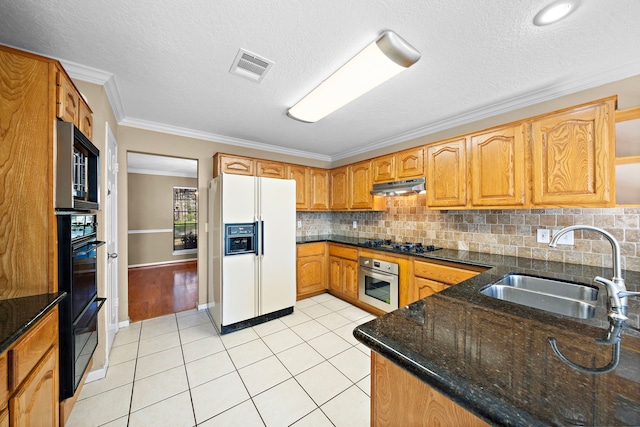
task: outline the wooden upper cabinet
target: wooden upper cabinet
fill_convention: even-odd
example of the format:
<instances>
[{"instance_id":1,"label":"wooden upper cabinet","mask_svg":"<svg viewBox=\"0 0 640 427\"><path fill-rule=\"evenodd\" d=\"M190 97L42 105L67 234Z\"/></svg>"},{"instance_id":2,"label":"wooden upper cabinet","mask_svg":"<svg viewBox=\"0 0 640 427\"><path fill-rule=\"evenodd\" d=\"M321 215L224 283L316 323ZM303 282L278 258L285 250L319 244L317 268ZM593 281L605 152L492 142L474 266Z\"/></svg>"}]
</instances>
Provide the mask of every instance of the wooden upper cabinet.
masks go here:
<instances>
[{"instance_id":1,"label":"wooden upper cabinet","mask_svg":"<svg viewBox=\"0 0 640 427\"><path fill-rule=\"evenodd\" d=\"M611 206L614 202L614 159L615 153L614 122L615 96L598 102L563 111L536 119L532 123L533 142L532 153L532 171L533 205L577 206Z\"/></svg>"},{"instance_id":2,"label":"wooden upper cabinet","mask_svg":"<svg viewBox=\"0 0 640 427\"><path fill-rule=\"evenodd\" d=\"M525 202L525 124L519 124L486 133L470 136L471 190L472 206L523 206Z\"/></svg>"},{"instance_id":3,"label":"wooden upper cabinet","mask_svg":"<svg viewBox=\"0 0 640 427\"><path fill-rule=\"evenodd\" d=\"M82 100L80 100L79 107L78 129L90 140L92 140L92 135L93 123L92 112L88 105Z\"/></svg>"},{"instance_id":4,"label":"wooden upper cabinet","mask_svg":"<svg viewBox=\"0 0 640 427\"><path fill-rule=\"evenodd\" d=\"M76 127L79 123L79 113L80 96L72 82L63 71L59 70L58 69L56 77L56 113L59 118L67 122L75 123Z\"/></svg>"},{"instance_id":5,"label":"wooden upper cabinet","mask_svg":"<svg viewBox=\"0 0 640 427\"><path fill-rule=\"evenodd\" d=\"M348 173L348 167L345 166L330 170L330 210L348 210L348 192L349 188Z\"/></svg>"},{"instance_id":6,"label":"wooden upper cabinet","mask_svg":"<svg viewBox=\"0 0 640 427\"><path fill-rule=\"evenodd\" d=\"M373 197L370 192L372 188L371 160L365 161L349 165L348 169L349 173L349 180L351 191L349 201L349 209L371 209L373 206Z\"/></svg>"},{"instance_id":7,"label":"wooden upper cabinet","mask_svg":"<svg viewBox=\"0 0 640 427\"><path fill-rule=\"evenodd\" d=\"M267 177L281 179L285 179L286 175L286 165L283 163L264 160L256 160L256 176L261 177Z\"/></svg>"},{"instance_id":8,"label":"wooden upper cabinet","mask_svg":"<svg viewBox=\"0 0 640 427\"><path fill-rule=\"evenodd\" d=\"M426 182L427 198L427 207L462 207L466 205L466 139L462 138L447 141L426 146L427 172Z\"/></svg>"},{"instance_id":9,"label":"wooden upper cabinet","mask_svg":"<svg viewBox=\"0 0 640 427\"><path fill-rule=\"evenodd\" d=\"M286 178L294 180L296 183L296 210L307 210L310 204L309 195L310 171L308 167L290 164L286 166Z\"/></svg>"},{"instance_id":10,"label":"wooden upper cabinet","mask_svg":"<svg viewBox=\"0 0 640 427\"><path fill-rule=\"evenodd\" d=\"M229 155L220 153L216 153L213 158L213 170L214 168L213 176L215 177L222 173L253 176L255 175L255 160L251 158Z\"/></svg>"},{"instance_id":11,"label":"wooden upper cabinet","mask_svg":"<svg viewBox=\"0 0 640 427\"><path fill-rule=\"evenodd\" d=\"M424 168L424 151L423 147L418 147L400 152L395 154L396 160L396 165L397 171L396 175L397 179L404 179L422 177L425 175Z\"/></svg>"},{"instance_id":12,"label":"wooden upper cabinet","mask_svg":"<svg viewBox=\"0 0 640 427\"><path fill-rule=\"evenodd\" d=\"M392 181L396 179L396 154L390 154L372 160L373 174L373 182L376 183L383 182Z\"/></svg>"},{"instance_id":13,"label":"wooden upper cabinet","mask_svg":"<svg viewBox=\"0 0 640 427\"><path fill-rule=\"evenodd\" d=\"M310 201L309 210L329 210L330 200L329 171L325 169L315 168L309 168L310 180L310 186L309 190L310 196Z\"/></svg>"}]
</instances>

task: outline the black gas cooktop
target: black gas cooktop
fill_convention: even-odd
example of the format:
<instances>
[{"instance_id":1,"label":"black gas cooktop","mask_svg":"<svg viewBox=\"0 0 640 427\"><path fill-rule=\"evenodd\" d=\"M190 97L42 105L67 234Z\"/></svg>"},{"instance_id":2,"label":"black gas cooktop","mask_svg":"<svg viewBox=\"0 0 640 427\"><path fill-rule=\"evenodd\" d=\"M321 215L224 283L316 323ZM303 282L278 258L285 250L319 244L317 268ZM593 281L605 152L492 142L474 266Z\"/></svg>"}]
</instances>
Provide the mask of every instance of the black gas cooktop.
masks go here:
<instances>
[{"instance_id":1,"label":"black gas cooktop","mask_svg":"<svg viewBox=\"0 0 640 427\"><path fill-rule=\"evenodd\" d=\"M396 243L389 239L373 239L371 240L365 240L361 242L361 245L371 248L376 248L400 252L415 253L420 253L436 251L442 248L431 245L424 245L420 242L414 243L409 242L401 243Z\"/></svg>"}]
</instances>

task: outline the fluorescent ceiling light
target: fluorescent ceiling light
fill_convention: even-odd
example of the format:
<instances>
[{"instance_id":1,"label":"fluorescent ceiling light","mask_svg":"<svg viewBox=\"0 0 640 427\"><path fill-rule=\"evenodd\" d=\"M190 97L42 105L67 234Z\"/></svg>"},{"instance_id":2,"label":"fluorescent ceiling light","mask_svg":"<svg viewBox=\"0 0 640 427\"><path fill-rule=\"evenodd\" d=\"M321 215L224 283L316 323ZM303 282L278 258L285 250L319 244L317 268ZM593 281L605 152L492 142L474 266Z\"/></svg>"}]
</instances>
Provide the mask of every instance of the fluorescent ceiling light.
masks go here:
<instances>
[{"instance_id":1,"label":"fluorescent ceiling light","mask_svg":"<svg viewBox=\"0 0 640 427\"><path fill-rule=\"evenodd\" d=\"M296 104L288 110L287 115L298 120L311 123L319 120L350 102L411 66L420 59L421 54L393 31L385 31L379 37Z\"/></svg>"},{"instance_id":2,"label":"fluorescent ceiling light","mask_svg":"<svg viewBox=\"0 0 640 427\"><path fill-rule=\"evenodd\" d=\"M566 17L576 9L581 1L577 0L559 0L551 3L538 12L534 18L533 23L538 26L543 26L555 23Z\"/></svg>"}]
</instances>

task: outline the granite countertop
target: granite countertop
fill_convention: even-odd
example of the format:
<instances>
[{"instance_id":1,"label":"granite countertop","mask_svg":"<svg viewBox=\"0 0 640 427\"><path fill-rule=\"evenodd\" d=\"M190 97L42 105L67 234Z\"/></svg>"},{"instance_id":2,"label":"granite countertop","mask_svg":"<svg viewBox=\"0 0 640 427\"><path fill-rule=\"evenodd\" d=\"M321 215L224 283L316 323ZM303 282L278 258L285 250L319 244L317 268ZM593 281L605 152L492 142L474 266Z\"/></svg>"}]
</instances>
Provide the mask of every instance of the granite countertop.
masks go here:
<instances>
[{"instance_id":1,"label":"granite countertop","mask_svg":"<svg viewBox=\"0 0 640 427\"><path fill-rule=\"evenodd\" d=\"M12 344L23 335L39 320L64 298L66 292L58 292L60 293L45 294L2 300L0 300L0 353L4 352Z\"/></svg>"},{"instance_id":2,"label":"granite countertop","mask_svg":"<svg viewBox=\"0 0 640 427\"><path fill-rule=\"evenodd\" d=\"M612 277L612 269L514 257L444 249L423 254L412 254L390 250L383 250L408 256L476 265L488 267L487 271L450 288L357 327L353 335L367 346L405 369L462 406L493 425L504 426L587 425L597 426L640 425L640 298L629 298L629 318L622 332L619 364L612 372L604 374L584 373L570 367L554 354L547 338L554 337L565 356L574 363L592 368L605 366L612 361L614 346L595 342L606 337L609 324L606 314L606 294L604 288L592 282L595 276ZM595 316L591 319L578 319L557 315L488 297L479 293L480 289L507 274L516 272L594 285L600 289ZM298 243L326 241L364 247L362 239L328 235L299 238ZM640 272L623 271L628 290L640 292Z\"/></svg>"}]
</instances>

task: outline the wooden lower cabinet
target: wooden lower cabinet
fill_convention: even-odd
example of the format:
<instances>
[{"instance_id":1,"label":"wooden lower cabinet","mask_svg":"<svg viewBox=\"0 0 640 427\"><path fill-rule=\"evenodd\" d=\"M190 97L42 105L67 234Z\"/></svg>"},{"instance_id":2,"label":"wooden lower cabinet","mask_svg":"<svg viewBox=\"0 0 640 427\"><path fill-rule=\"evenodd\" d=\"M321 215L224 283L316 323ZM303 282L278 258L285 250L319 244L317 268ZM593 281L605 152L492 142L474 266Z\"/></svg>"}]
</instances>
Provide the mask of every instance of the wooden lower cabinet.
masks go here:
<instances>
[{"instance_id":1,"label":"wooden lower cabinet","mask_svg":"<svg viewBox=\"0 0 640 427\"><path fill-rule=\"evenodd\" d=\"M371 426L380 427L412 426L467 427L488 427L487 423L429 386L379 354L371 352Z\"/></svg>"},{"instance_id":2,"label":"wooden lower cabinet","mask_svg":"<svg viewBox=\"0 0 640 427\"><path fill-rule=\"evenodd\" d=\"M10 415L12 427L53 426L58 425L59 420L58 405L58 347L52 347L10 400Z\"/></svg>"},{"instance_id":3,"label":"wooden lower cabinet","mask_svg":"<svg viewBox=\"0 0 640 427\"><path fill-rule=\"evenodd\" d=\"M329 244L329 289L339 296L356 301L358 297L358 254L357 249L331 244Z\"/></svg>"},{"instance_id":4,"label":"wooden lower cabinet","mask_svg":"<svg viewBox=\"0 0 640 427\"><path fill-rule=\"evenodd\" d=\"M58 310L56 306L4 352L0 356L0 426L22 427L45 426L59 426L59 387L58 336Z\"/></svg>"},{"instance_id":5,"label":"wooden lower cabinet","mask_svg":"<svg viewBox=\"0 0 640 427\"><path fill-rule=\"evenodd\" d=\"M326 264L325 259L326 243L322 242L317 243L297 244L296 296L298 300L323 293L327 290L326 276Z\"/></svg>"},{"instance_id":6,"label":"wooden lower cabinet","mask_svg":"<svg viewBox=\"0 0 640 427\"><path fill-rule=\"evenodd\" d=\"M421 261L413 260L411 268L413 272L409 285L407 304L421 299L475 276L487 268L453 263L443 263L432 261Z\"/></svg>"}]
</instances>

